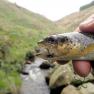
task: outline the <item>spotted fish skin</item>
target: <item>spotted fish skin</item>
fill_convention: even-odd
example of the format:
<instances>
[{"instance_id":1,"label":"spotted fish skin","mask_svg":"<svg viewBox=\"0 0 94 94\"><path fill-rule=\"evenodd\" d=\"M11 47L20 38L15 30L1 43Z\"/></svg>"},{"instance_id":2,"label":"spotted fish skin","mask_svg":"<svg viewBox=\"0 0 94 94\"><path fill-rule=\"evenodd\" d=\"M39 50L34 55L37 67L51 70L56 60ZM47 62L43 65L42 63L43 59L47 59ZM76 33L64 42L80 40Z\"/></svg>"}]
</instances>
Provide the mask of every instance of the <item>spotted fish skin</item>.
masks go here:
<instances>
[{"instance_id":1,"label":"spotted fish skin","mask_svg":"<svg viewBox=\"0 0 94 94\"><path fill-rule=\"evenodd\" d=\"M76 32L71 32L69 33L60 34L56 35L52 35L48 37L43 39L42 41L38 42L39 48L41 49L45 49L45 52L42 52L40 56L45 59L56 60L93 60L94 58L94 34L90 33Z\"/></svg>"}]
</instances>

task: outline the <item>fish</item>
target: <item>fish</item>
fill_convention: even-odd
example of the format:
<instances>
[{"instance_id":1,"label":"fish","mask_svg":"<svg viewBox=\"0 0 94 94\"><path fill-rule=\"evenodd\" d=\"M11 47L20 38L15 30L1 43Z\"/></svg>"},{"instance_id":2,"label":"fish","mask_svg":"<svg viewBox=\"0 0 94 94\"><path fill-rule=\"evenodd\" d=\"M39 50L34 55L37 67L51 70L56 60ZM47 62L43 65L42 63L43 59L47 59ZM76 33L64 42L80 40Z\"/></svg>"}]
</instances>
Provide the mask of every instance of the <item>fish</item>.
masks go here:
<instances>
[{"instance_id":1,"label":"fish","mask_svg":"<svg viewBox=\"0 0 94 94\"><path fill-rule=\"evenodd\" d=\"M51 35L43 39L38 42L38 46L39 50L37 54L38 56L44 59L51 61L64 60L64 61L69 60L94 60L94 33L82 32L69 32L71 33L66 33L54 35Z\"/></svg>"}]
</instances>

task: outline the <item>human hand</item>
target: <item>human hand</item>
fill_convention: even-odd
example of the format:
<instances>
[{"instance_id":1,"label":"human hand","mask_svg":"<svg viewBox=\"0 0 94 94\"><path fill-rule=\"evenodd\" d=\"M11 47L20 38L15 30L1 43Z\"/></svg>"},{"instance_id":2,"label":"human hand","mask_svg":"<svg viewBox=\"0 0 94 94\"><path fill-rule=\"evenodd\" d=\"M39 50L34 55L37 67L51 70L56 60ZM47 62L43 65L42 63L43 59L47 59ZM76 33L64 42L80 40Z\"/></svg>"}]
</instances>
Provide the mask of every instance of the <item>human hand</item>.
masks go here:
<instances>
[{"instance_id":1,"label":"human hand","mask_svg":"<svg viewBox=\"0 0 94 94\"><path fill-rule=\"evenodd\" d=\"M87 60L74 60L72 61L73 65L73 66L75 73L77 73L79 76L84 77L88 76L88 75L91 71L91 69L94 64L92 64L92 62ZM94 33L94 14L92 15L80 24L76 30L74 31L79 32L83 32L90 33ZM93 62L93 63L94 63L94 62Z\"/></svg>"}]
</instances>

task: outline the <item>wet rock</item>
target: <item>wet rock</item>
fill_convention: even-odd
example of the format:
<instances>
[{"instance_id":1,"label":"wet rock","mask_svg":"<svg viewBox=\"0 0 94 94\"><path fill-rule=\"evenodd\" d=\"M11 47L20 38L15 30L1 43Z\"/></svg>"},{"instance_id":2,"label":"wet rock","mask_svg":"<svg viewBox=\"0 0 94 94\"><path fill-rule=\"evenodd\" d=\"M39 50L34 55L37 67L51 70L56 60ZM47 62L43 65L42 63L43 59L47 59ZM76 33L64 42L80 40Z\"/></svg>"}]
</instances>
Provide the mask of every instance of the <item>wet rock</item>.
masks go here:
<instances>
[{"instance_id":1,"label":"wet rock","mask_svg":"<svg viewBox=\"0 0 94 94\"><path fill-rule=\"evenodd\" d=\"M69 85L63 89L61 93L62 94L80 94L80 93L77 89L77 88L71 85Z\"/></svg>"},{"instance_id":2,"label":"wet rock","mask_svg":"<svg viewBox=\"0 0 94 94\"><path fill-rule=\"evenodd\" d=\"M94 79L94 77L91 72L87 77L83 78L85 77L81 77L78 75L74 74L74 76L71 83L75 85L79 85L87 82L92 82Z\"/></svg>"},{"instance_id":3,"label":"wet rock","mask_svg":"<svg viewBox=\"0 0 94 94\"><path fill-rule=\"evenodd\" d=\"M94 84L89 82L90 83L87 83L83 84L78 87L80 94L94 94Z\"/></svg>"},{"instance_id":4,"label":"wet rock","mask_svg":"<svg viewBox=\"0 0 94 94\"><path fill-rule=\"evenodd\" d=\"M50 77L49 87L50 86L52 88L63 85L70 84L73 78L73 73L69 65L70 64L65 64L67 65L63 65L57 66L59 67L55 70L54 71Z\"/></svg>"},{"instance_id":5,"label":"wet rock","mask_svg":"<svg viewBox=\"0 0 94 94\"><path fill-rule=\"evenodd\" d=\"M83 78L85 77L80 77L79 75L75 74L75 73L72 66L71 62L68 63L70 64L60 65L56 65L55 70L54 68L51 75L50 76L50 80L49 85L52 89L53 88L63 85L73 84L77 86L81 85L80 84L88 82L94 80L94 75L93 77L92 71L87 77Z\"/></svg>"}]
</instances>

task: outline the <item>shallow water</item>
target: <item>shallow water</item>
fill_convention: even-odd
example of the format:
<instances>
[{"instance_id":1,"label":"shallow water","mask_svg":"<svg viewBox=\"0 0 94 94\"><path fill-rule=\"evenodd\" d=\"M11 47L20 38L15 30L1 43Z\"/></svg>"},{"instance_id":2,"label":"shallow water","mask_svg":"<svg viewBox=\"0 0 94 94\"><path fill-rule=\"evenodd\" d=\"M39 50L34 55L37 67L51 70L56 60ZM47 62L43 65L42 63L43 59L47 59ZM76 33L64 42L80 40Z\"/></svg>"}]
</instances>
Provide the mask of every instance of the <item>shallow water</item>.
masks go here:
<instances>
[{"instance_id":1,"label":"shallow water","mask_svg":"<svg viewBox=\"0 0 94 94\"><path fill-rule=\"evenodd\" d=\"M42 70L38 67L41 63L42 65L42 63L44 60L40 58L36 58L35 62L32 64L28 64L25 66L25 70L23 71L27 70L25 71L29 73L29 75L23 75L21 74L22 81L22 85L20 90L20 94L50 94L50 90L46 83L45 79L45 75L43 74L47 74L47 71L44 71Z\"/></svg>"}]
</instances>

